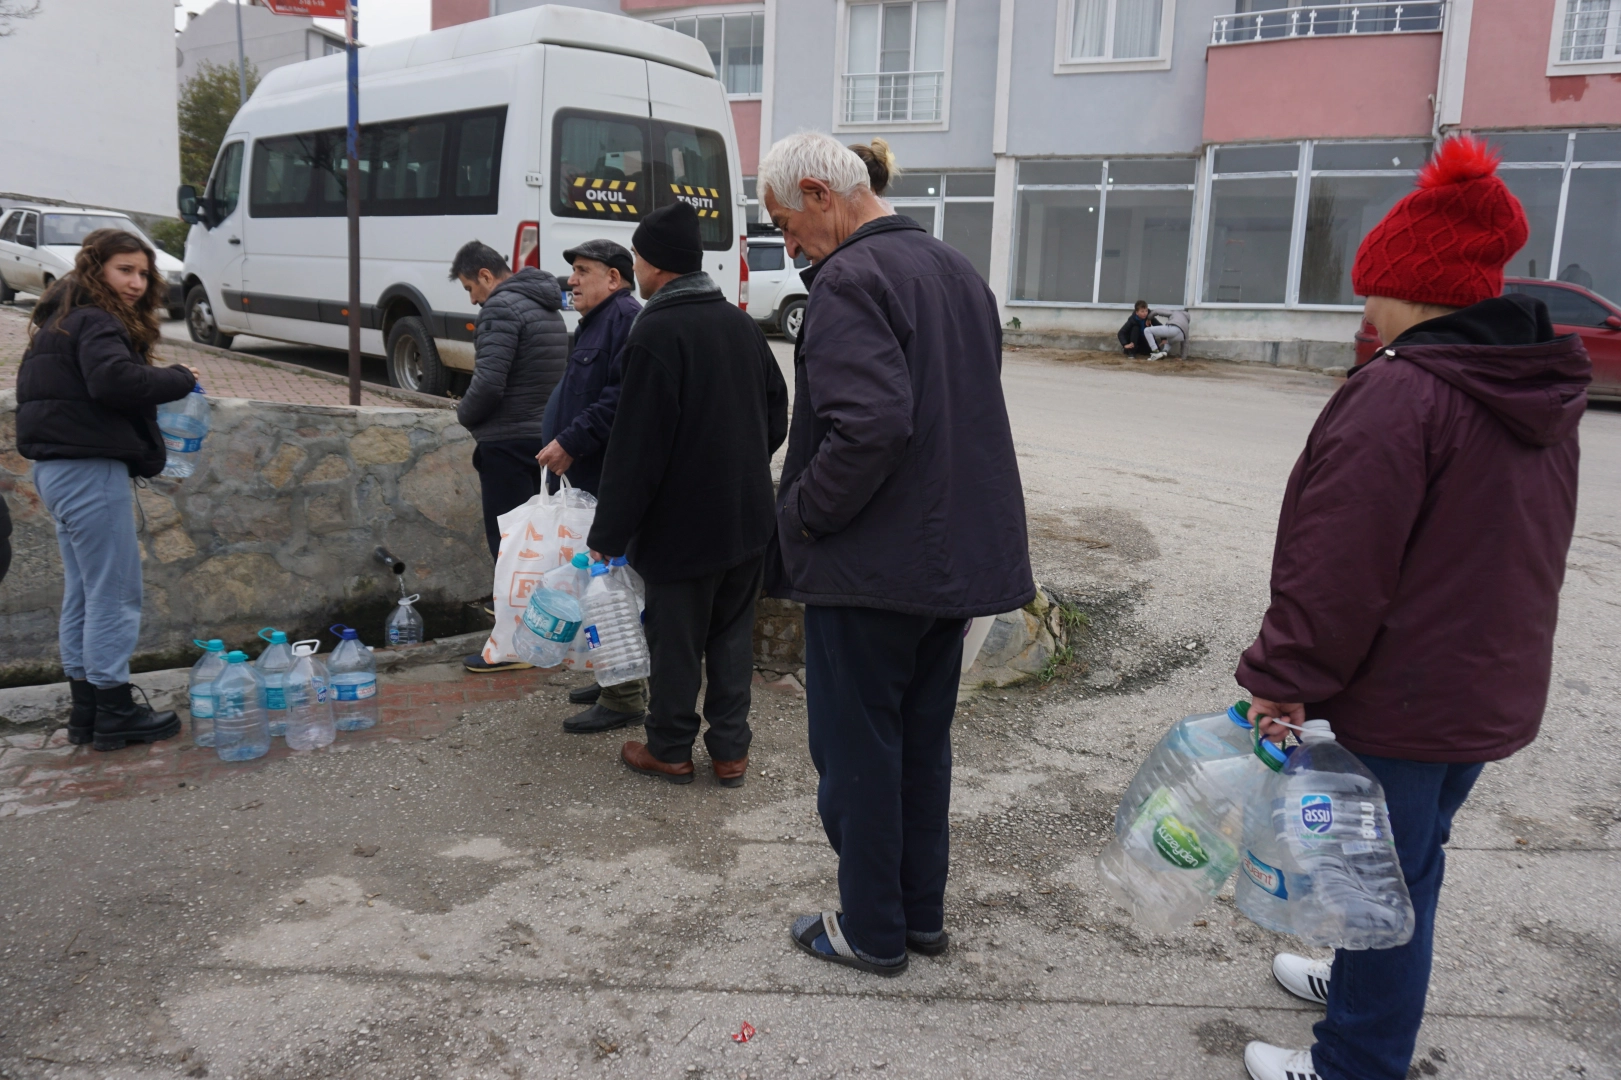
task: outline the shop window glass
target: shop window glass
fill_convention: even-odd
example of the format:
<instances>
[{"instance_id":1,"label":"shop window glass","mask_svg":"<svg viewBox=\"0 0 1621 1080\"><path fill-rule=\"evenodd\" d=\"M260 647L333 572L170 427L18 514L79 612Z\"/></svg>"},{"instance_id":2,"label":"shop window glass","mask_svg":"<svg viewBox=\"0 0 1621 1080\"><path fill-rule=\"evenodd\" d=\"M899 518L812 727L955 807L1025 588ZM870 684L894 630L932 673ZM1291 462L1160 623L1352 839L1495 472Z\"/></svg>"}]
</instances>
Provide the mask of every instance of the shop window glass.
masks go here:
<instances>
[{"instance_id":1,"label":"shop window glass","mask_svg":"<svg viewBox=\"0 0 1621 1080\"><path fill-rule=\"evenodd\" d=\"M1098 161L1027 161L1019 164L1019 183L1037 185L1099 185L1102 178L1102 163Z\"/></svg>"},{"instance_id":2,"label":"shop window glass","mask_svg":"<svg viewBox=\"0 0 1621 1080\"><path fill-rule=\"evenodd\" d=\"M942 239L965 256L984 279L989 279L992 223L994 205L990 203L947 202L944 207Z\"/></svg>"},{"instance_id":3,"label":"shop window glass","mask_svg":"<svg viewBox=\"0 0 1621 1080\"><path fill-rule=\"evenodd\" d=\"M967 197L972 196L995 196L995 173L956 173L947 175L945 193L949 196Z\"/></svg>"},{"instance_id":4,"label":"shop window glass","mask_svg":"<svg viewBox=\"0 0 1621 1080\"><path fill-rule=\"evenodd\" d=\"M1389 177L1315 176L1311 182L1299 295L1301 304L1355 305L1358 301L1351 283L1352 262L1363 238L1397 201L1413 190L1413 175L1393 172Z\"/></svg>"},{"instance_id":5,"label":"shop window glass","mask_svg":"<svg viewBox=\"0 0 1621 1080\"><path fill-rule=\"evenodd\" d=\"M1610 299L1621 297L1621 244L1616 243L1621 234L1621 169L1585 167L1571 171L1564 232L1558 279L1582 285Z\"/></svg>"},{"instance_id":6,"label":"shop window glass","mask_svg":"<svg viewBox=\"0 0 1621 1080\"><path fill-rule=\"evenodd\" d=\"M1089 303L1093 301L1097 243L1099 193L1095 191L1040 190L1020 192L1018 208L1018 241L1014 298L1024 300Z\"/></svg>"},{"instance_id":7,"label":"shop window glass","mask_svg":"<svg viewBox=\"0 0 1621 1080\"><path fill-rule=\"evenodd\" d=\"M1108 177L1110 184L1149 184L1153 185L1176 184L1194 184L1196 164L1192 158L1161 160L1141 159L1110 160Z\"/></svg>"},{"instance_id":8,"label":"shop window glass","mask_svg":"<svg viewBox=\"0 0 1621 1080\"><path fill-rule=\"evenodd\" d=\"M1209 238L1207 249L1203 300L1210 303L1281 303L1285 301L1295 189L1293 178L1269 178L1226 180L1218 178L1212 182Z\"/></svg>"},{"instance_id":9,"label":"shop window glass","mask_svg":"<svg viewBox=\"0 0 1621 1080\"><path fill-rule=\"evenodd\" d=\"M1107 303L1128 303L1138 298L1181 306L1184 302L1189 238L1191 229L1192 191L1110 189L1107 201L1098 300ZM1113 177L1116 163L1110 162L1110 173Z\"/></svg>"},{"instance_id":10,"label":"shop window glass","mask_svg":"<svg viewBox=\"0 0 1621 1080\"><path fill-rule=\"evenodd\" d=\"M1504 272L1511 276L1545 278L1552 276L1551 260L1563 174L1561 169L1525 169L1501 168L1498 174L1521 204L1529 223L1529 237L1525 246L1511 258Z\"/></svg>"}]
</instances>

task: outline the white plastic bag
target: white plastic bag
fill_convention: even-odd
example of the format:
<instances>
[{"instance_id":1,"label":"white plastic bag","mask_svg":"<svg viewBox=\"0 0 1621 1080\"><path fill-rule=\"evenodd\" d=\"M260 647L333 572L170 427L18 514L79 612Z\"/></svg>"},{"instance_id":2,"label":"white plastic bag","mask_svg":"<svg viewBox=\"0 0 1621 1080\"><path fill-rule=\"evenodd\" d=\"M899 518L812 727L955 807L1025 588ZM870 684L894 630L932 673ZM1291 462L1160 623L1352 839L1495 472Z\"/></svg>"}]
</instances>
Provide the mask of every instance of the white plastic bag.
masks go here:
<instances>
[{"instance_id":1,"label":"white plastic bag","mask_svg":"<svg viewBox=\"0 0 1621 1080\"><path fill-rule=\"evenodd\" d=\"M501 540L492 587L495 623L481 655L486 664L515 662L519 659L513 648L513 635L533 591L545 573L572 559L575 553L583 550L595 514L596 500L592 494L571 486L565 477L560 477L559 490L553 495L543 490L527 502L498 518Z\"/></svg>"}]
</instances>

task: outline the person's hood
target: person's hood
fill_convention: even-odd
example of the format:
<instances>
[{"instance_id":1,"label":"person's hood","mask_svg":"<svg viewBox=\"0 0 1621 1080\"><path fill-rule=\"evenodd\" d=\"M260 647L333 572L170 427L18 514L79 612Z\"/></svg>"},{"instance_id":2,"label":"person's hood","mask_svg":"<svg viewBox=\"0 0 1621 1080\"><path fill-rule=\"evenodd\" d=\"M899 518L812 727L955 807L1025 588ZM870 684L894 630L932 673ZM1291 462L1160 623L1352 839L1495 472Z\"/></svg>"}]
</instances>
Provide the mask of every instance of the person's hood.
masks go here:
<instances>
[{"instance_id":1,"label":"person's hood","mask_svg":"<svg viewBox=\"0 0 1621 1080\"><path fill-rule=\"evenodd\" d=\"M527 267L511 275L492 290L491 297L504 291L513 291L548 310L559 311L562 305L562 289L556 277L549 272L532 267Z\"/></svg>"},{"instance_id":2,"label":"person's hood","mask_svg":"<svg viewBox=\"0 0 1621 1080\"><path fill-rule=\"evenodd\" d=\"M1556 336L1544 303L1522 294L1507 294L1413 326L1381 354L1415 364L1479 401L1520 440L1534 446L1553 446L1574 434L1586 406L1586 389L1591 380L1592 364L1577 334Z\"/></svg>"}]
</instances>

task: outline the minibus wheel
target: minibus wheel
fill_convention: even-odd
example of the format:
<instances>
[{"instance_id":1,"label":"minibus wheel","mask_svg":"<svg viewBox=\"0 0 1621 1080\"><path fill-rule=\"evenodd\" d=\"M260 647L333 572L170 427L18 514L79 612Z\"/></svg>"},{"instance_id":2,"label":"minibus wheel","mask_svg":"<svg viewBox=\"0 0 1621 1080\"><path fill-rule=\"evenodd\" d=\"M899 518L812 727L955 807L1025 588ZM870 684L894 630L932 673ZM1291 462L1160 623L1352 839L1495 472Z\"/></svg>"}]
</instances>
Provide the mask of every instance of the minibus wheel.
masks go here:
<instances>
[{"instance_id":1,"label":"minibus wheel","mask_svg":"<svg viewBox=\"0 0 1621 1080\"><path fill-rule=\"evenodd\" d=\"M234 335L222 333L219 329L205 287L199 284L192 287L187 294L185 304L185 318L189 334L193 341L218 348L230 349Z\"/></svg>"},{"instance_id":2,"label":"minibus wheel","mask_svg":"<svg viewBox=\"0 0 1621 1080\"><path fill-rule=\"evenodd\" d=\"M387 342L389 379L392 386L435 396L443 395L448 387L448 374L439 357L436 346L422 318L412 316L399 319L390 331Z\"/></svg>"}]
</instances>

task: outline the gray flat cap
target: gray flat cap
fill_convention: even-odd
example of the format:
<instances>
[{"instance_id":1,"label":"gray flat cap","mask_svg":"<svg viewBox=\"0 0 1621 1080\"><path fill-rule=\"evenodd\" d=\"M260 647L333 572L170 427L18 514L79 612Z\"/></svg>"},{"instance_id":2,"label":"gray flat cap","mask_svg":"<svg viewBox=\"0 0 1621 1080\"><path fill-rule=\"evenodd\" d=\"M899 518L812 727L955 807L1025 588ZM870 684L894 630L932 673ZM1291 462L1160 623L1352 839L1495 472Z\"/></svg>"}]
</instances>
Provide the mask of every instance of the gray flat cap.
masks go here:
<instances>
[{"instance_id":1,"label":"gray flat cap","mask_svg":"<svg viewBox=\"0 0 1621 1080\"><path fill-rule=\"evenodd\" d=\"M566 261L571 264L578 258L586 258L601 262L619 271L622 278L629 282L633 277L634 262L631 252L619 244L607 239L592 239L573 248L564 251L563 256Z\"/></svg>"}]
</instances>

